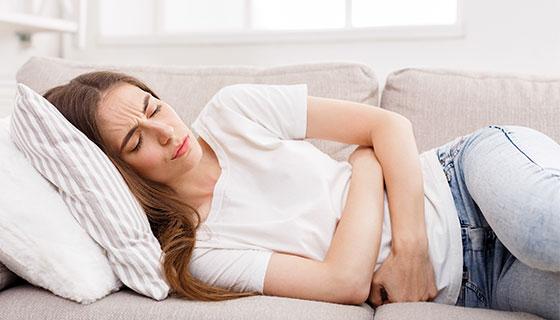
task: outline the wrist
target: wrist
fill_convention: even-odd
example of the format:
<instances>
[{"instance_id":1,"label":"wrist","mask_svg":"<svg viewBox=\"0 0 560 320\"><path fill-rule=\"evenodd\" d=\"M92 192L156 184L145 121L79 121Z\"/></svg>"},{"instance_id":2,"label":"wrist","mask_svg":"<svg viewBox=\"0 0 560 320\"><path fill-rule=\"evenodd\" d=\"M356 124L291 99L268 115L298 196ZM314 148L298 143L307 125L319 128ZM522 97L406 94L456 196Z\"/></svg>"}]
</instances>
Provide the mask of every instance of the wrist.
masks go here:
<instances>
[{"instance_id":1,"label":"wrist","mask_svg":"<svg viewBox=\"0 0 560 320\"><path fill-rule=\"evenodd\" d=\"M428 256L428 241L427 237L415 236L408 236L406 237L395 237L392 241L392 245L391 249L393 252L393 254L397 254L402 255L402 254L419 256Z\"/></svg>"}]
</instances>

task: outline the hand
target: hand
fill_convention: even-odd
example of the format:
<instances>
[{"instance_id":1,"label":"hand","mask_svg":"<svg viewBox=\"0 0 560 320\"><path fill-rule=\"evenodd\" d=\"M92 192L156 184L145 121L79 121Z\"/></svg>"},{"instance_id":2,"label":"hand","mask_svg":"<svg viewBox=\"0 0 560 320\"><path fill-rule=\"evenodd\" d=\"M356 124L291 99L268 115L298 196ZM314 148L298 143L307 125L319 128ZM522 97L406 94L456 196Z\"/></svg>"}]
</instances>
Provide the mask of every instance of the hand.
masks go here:
<instances>
[{"instance_id":1,"label":"hand","mask_svg":"<svg viewBox=\"0 0 560 320\"><path fill-rule=\"evenodd\" d=\"M428 254L408 253L395 254L393 250L392 251L373 276L370 294L367 301L372 304L374 308L386 303L403 302L431 301L438 295L433 267ZM382 290L385 290L387 297L382 297Z\"/></svg>"}]
</instances>

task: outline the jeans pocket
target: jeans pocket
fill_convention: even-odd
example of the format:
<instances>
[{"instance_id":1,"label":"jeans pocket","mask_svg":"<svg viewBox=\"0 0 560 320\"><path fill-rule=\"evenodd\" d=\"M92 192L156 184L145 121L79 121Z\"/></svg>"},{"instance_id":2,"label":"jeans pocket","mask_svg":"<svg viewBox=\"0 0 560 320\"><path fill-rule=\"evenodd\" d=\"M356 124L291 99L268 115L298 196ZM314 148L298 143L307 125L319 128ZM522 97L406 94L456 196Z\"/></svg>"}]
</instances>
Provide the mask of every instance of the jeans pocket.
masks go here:
<instances>
[{"instance_id":1,"label":"jeans pocket","mask_svg":"<svg viewBox=\"0 0 560 320\"><path fill-rule=\"evenodd\" d=\"M477 307L486 308L488 307L487 300L483 291L477 284L469 280L468 280L462 285L462 290L464 305L466 307Z\"/></svg>"},{"instance_id":2,"label":"jeans pocket","mask_svg":"<svg viewBox=\"0 0 560 320\"><path fill-rule=\"evenodd\" d=\"M461 287L456 305L460 306L485 308L489 307L489 302L487 289L489 285L487 282L488 268L488 257L492 257L494 253L494 246L493 242L495 238L494 234L489 227L483 227L473 226L471 220L465 220L470 223L461 229L463 239L463 273Z\"/></svg>"},{"instance_id":3,"label":"jeans pocket","mask_svg":"<svg viewBox=\"0 0 560 320\"><path fill-rule=\"evenodd\" d=\"M462 147L468 138L471 134L460 136L445 144L437 149L437 152L440 163L449 183L451 180L451 175L450 171L454 166L454 161Z\"/></svg>"}]
</instances>

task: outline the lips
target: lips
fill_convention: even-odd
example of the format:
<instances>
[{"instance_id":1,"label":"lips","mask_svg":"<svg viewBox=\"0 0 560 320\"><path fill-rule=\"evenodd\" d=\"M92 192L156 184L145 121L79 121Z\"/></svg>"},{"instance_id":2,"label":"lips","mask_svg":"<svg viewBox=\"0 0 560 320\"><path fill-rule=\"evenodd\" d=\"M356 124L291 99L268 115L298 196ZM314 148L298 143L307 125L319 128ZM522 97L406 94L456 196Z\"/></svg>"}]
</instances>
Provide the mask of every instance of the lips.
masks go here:
<instances>
[{"instance_id":1,"label":"lips","mask_svg":"<svg viewBox=\"0 0 560 320\"><path fill-rule=\"evenodd\" d=\"M175 150L172 160L173 160L179 156L177 155L181 155L186 151L189 137L188 134L182 141L181 145Z\"/></svg>"}]
</instances>

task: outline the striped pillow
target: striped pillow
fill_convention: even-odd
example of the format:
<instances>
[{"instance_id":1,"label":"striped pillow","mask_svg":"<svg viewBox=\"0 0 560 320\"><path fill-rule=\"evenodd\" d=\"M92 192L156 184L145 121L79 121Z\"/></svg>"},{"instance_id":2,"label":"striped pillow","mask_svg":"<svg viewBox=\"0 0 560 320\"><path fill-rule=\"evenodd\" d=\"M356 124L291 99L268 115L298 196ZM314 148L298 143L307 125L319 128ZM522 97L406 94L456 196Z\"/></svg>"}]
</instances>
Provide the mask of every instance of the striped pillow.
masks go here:
<instances>
[{"instance_id":1,"label":"striped pillow","mask_svg":"<svg viewBox=\"0 0 560 320\"><path fill-rule=\"evenodd\" d=\"M159 243L151 231L147 217L116 168L105 154L81 132L77 129L46 99L23 84L17 83L16 101L11 120L10 132L12 140L41 174L56 186L64 201L77 221L98 244L106 250L107 257L114 272L123 283L137 293L159 300L166 299L170 288L164 277L162 263L163 254Z\"/></svg>"}]
</instances>

